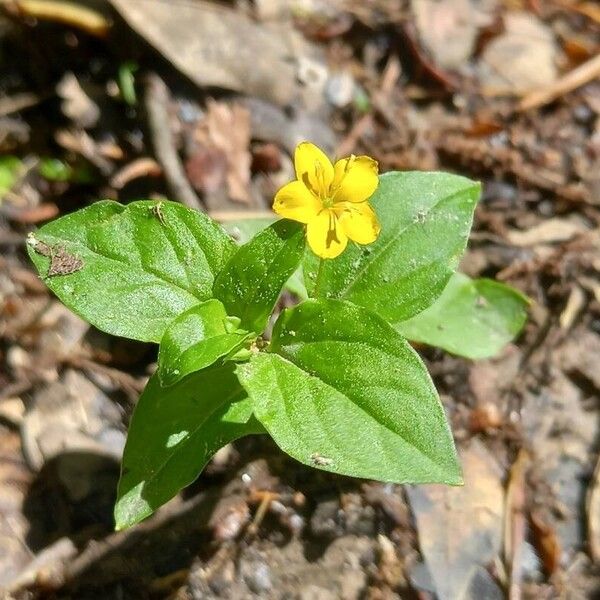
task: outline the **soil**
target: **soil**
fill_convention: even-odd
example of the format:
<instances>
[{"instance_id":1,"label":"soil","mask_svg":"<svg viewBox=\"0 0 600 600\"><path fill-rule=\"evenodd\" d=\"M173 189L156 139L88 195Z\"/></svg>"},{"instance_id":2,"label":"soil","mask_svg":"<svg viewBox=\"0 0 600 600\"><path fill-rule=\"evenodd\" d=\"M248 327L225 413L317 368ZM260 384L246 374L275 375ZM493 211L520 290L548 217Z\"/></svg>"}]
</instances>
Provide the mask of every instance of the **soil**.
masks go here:
<instances>
[{"instance_id":1,"label":"soil","mask_svg":"<svg viewBox=\"0 0 600 600\"><path fill-rule=\"evenodd\" d=\"M187 26L202 36L202 21L186 23L193 0L169 2L159 42L118 3L83 2L92 13L67 17L54 5L46 16L18 1L0 4L0 155L17 157L21 164L5 189L0 178L0 587L6 598L178 598L379 599L600 598L600 99L600 68L593 66L600 47L600 14L594 2L565 1L326 2L261 1L220 4L237 47L264 39L251 78L246 54L230 49L197 80L175 42ZM339 155L367 153L379 161L380 170L447 170L483 181L484 191L461 270L472 277L492 277L516 287L532 300L523 333L496 358L474 362L419 346L444 403L469 484L456 491L433 486L414 488L345 478L310 469L288 458L265 436L242 439L219 452L196 482L144 523L124 532L113 532L112 509L127 423L139 394L156 363L156 347L112 337L89 327L51 296L25 255L26 236L44 223L101 199L170 198L205 211L225 223L247 215L267 217L274 191L292 177L290 151L304 137ZM298 101L291 106L285 90L255 83L289 76L270 32L287 40L286 27L300 39ZM59 247L51 254L56 275L82 268ZM522 33L523 20L539 34ZM550 98L539 102L533 94L542 91ZM574 85L567 76L582 68Z\"/></svg>"}]
</instances>

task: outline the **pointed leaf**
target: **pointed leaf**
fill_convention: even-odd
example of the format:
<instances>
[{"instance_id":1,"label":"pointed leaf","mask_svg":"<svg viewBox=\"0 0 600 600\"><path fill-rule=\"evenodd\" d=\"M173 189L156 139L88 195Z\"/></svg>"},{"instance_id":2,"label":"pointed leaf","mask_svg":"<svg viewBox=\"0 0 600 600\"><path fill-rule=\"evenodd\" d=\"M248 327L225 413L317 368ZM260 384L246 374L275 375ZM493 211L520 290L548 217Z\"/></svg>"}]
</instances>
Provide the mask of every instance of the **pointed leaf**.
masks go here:
<instances>
[{"instance_id":1,"label":"pointed leaf","mask_svg":"<svg viewBox=\"0 0 600 600\"><path fill-rule=\"evenodd\" d=\"M379 187L370 200L382 226L381 233L376 242L367 246L350 245L346 251L336 259L324 261L320 267L315 256L308 259L304 269L309 295L315 297L331 297L345 299L375 312L390 322L405 320L418 313L434 302L444 289L465 248L472 222L473 213L480 191L479 184L463 177L439 172L392 172L381 175Z\"/></svg>"},{"instance_id":2,"label":"pointed leaf","mask_svg":"<svg viewBox=\"0 0 600 600\"><path fill-rule=\"evenodd\" d=\"M158 357L158 375L162 386L172 385L189 374L207 367L239 348L251 334L237 328L233 318L228 317L223 305L219 300L211 299L192 308L175 319L167 328L161 340Z\"/></svg>"},{"instance_id":3,"label":"pointed leaf","mask_svg":"<svg viewBox=\"0 0 600 600\"><path fill-rule=\"evenodd\" d=\"M297 268L304 252L304 232L301 224L286 220L280 220L262 231L239 249L216 279L214 287L214 296L223 302L228 314L240 318L242 328L259 333L263 331L284 285Z\"/></svg>"},{"instance_id":4,"label":"pointed leaf","mask_svg":"<svg viewBox=\"0 0 600 600\"><path fill-rule=\"evenodd\" d=\"M499 282L487 279L472 280L465 275L457 273L451 278L439 299L424 311L408 320L395 324L395 329L408 339L440 347L454 354L473 359L490 357L496 354L519 333L526 320L528 300L516 290Z\"/></svg>"},{"instance_id":5,"label":"pointed leaf","mask_svg":"<svg viewBox=\"0 0 600 600\"><path fill-rule=\"evenodd\" d=\"M263 218L251 218L228 221L223 224L225 230L241 245L246 243L251 239L276 221L276 217L270 218L261 217ZM296 296L300 300L304 300L308 298L307 292L302 271L302 266L299 266L297 270L292 274L284 286L285 289Z\"/></svg>"},{"instance_id":6,"label":"pointed leaf","mask_svg":"<svg viewBox=\"0 0 600 600\"><path fill-rule=\"evenodd\" d=\"M216 368L210 368L193 374L171 387L162 389L156 375L151 378L140 398L133 415L128 434L122 465L122 471L115 510L116 528L123 529L141 521L195 480L214 453L227 443L246 435L263 432L263 428L252 416L252 408L234 373L232 363Z\"/></svg>"},{"instance_id":7,"label":"pointed leaf","mask_svg":"<svg viewBox=\"0 0 600 600\"><path fill-rule=\"evenodd\" d=\"M436 482L460 484L461 476L452 439L439 398L423 363L407 342L378 316L350 303L334 300L310 300L281 314L273 332L272 353L260 353L237 367L241 382L251 398L256 417L283 450L304 464L346 475L397 482Z\"/></svg>"},{"instance_id":8,"label":"pointed leaf","mask_svg":"<svg viewBox=\"0 0 600 600\"><path fill-rule=\"evenodd\" d=\"M214 278L235 250L235 245L221 227L205 215L173 202L138 201L125 206L111 201L102 201L43 226L29 241L29 254L48 287L71 309L95 326L106 332L139 340L159 342L167 325L182 312L211 297Z\"/></svg>"}]
</instances>

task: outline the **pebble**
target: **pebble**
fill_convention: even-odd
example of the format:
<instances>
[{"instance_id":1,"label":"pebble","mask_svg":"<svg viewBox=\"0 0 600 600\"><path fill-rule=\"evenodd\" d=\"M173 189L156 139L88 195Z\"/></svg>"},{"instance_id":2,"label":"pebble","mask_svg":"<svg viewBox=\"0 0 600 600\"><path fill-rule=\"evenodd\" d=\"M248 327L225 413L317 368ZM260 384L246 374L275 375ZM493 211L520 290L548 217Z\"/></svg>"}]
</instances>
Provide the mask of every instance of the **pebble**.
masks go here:
<instances>
[{"instance_id":1,"label":"pebble","mask_svg":"<svg viewBox=\"0 0 600 600\"><path fill-rule=\"evenodd\" d=\"M262 562L258 563L249 563L246 568L248 569L246 573L244 573L244 580L251 591L257 594L267 592L272 589L271 572L269 566L265 563Z\"/></svg>"},{"instance_id":2,"label":"pebble","mask_svg":"<svg viewBox=\"0 0 600 600\"><path fill-rule=\"evenodd\" d=\"M325 97L329 103L338 108L343 108L349 105L354 98L356 85L352 76L347 72L341 72L333 75L329 78L325 86Z\"/></svg>"}]
</instances>

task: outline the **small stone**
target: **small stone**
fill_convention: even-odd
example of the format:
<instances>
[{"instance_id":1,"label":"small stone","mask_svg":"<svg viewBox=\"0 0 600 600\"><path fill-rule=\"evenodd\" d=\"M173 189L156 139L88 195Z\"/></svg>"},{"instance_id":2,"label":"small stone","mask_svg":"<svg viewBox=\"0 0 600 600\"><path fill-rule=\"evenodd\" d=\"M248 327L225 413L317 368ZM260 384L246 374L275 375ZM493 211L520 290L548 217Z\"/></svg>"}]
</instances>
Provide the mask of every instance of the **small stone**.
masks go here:
<instances>
[{"instance_id":1,"label":"small stone","mask_svg":"<svg viewBox=\"0 0 600 600\"><path fill-rule=\"evenodd\" d=\"M356 85L352 76L347 72L333 74L328 80L325 87L325 95L328 102L338 108L342 108L350 104L354 98Z\"/></svg>"},{"instance_id":2,"label":"small stone","mask_svg":"<svg viewBox=\"0 0 600 600\"><path fill-rule=\"evenodd\" d=\"M258 563L252 563L248 565L248 572L244 574L244 579L250 590L256 594L260 594L268 591L272 589L271 571L268 565L262 562Z\"/></svg>"}]
</instances>

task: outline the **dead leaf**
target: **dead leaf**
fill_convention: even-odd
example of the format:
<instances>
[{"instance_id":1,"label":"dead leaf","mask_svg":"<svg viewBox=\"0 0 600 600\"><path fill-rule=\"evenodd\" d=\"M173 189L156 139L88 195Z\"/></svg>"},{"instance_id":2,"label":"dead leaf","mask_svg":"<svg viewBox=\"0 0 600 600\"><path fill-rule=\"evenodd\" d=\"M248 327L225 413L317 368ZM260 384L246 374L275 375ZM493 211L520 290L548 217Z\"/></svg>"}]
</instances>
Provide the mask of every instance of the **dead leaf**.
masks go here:
<instances>
[{"instance_id":1,"label":"dead leaf","mask_svg":"<svg viewBox=\"0 0 600 600\"><path fill-rule=\"evenodd\" d=\"M464 487L452 487L441 485L425 485L407 488L408 497L416 520L421 551L429 568L440 600L456 600L463 597L478 566L485 566L497 556L501 547L504 494L502 486L500 469L493 456L476 440L460 454L465 482Z\"/></svg>"},{"instance_id":2,"label":"dead leaf","mask_svg":"<svg viewBox=\"0 0 600 600\"><path fill-rule=\"evenodd\" d=\"M167 2L160 0L111 0L112 4L132 28L148 41L178 69L200 87L220 87L265 99L279 105L288 105L299 92L293 58L297 44L306 45L291 28L280 25L271 27L265 24L258 25L241 13L203 1L173 0Z\"/></svg>"},{"instance_id":3,"label":"dead leaf","mask_svg":"<svg viewBox=\"0 0 600 600\"><path fill-rule=\"evenodd\" d=\"M196 136L201 148L205 149L204 156L215 159L205 160L195 167L203 166L200 170L202 176L200 180L206 191L210 191L220 182L219 163L216 157L220 156L226 161L226 171L225 176L229 195L231 199L239 202L250 203L251 199L249 193L251 157L250 150L250 114L247 108L235 104L230 106L224 103L208 101L206 118L199 125Z\"/></svg>"},{"instance_id":4,"label":"dead leaf","mask_svg":"<svg viewBox=\"0 0 600 600\"><path fill-rule=\"evenodd\" d=\"M596 563L600 563L600 457L597 462L593 477L590 483L587 496L587 529L591 556Z\"/></svg>"},{"instance_id":5,"label":"dead leaf","mask_svg":"<svg viewBox=\"0 0 600 600\"><path fill-rule=\"evenodd\" d=\"M586 380L594 386L597 391L600 391L600 336L588 330L581 331L577 330L577 334L572 336L561 346L559 356L559 364L566 373L578 375Z\"/></svg>"},{"instance_id":6,"label":"dead leaf","mask_svg":"<svg viewBox=\"0 0 600 600\"><path fill-rule=\"evenodd\" d=\"M599 346L597 342L591 344L588 335L598 338L583 328L575 328L569 337L570 342L555 347L548 372L544 376L545 386L538 390L529 390L523 394L521 420L527 446L531 448L533 470L537 479L544 482L549 491L543 499L551 517L549 523L554 529L564 557L571 556L582 548L585 542L583 529L580 517L586 490L586 482L590 475L590 457L596 451L599 428L597 412L585 407L584 399L589 392L580 389L572 380L582 376L584 388L589 385L585 374L571 372L572 365L579 362L584 372L590 375L589 369L595 362L595 372L600 373L598 366ZM587 364L581 359L594 351L598 354L586 358ZM571 376L566 377L562 370Z\"/></svg>"},{"instance_id":7,"label":"dead leaf","mask_svg":"<svg viewBox=\"0 0 600 600\"><path fill-rule=\"evenodd\" d=\"M67 72L58 83L56 89L57 93L62 100L61 107L63 114L75 123L79 127L86 129L94 127L97 123L100 117L100 110L98 106L90 97L83 88L75 75L71 72Z\"/></svg>"},{"instance_id":8,"label":"dead leaf","mask_svg":"<svg viewBox=\"0 0 600 600\"><path fill-rule=\"evenodd\" d=\"M506 500L503 547L506 566L509 578L509 600L519 599L521 585L524 545L526 534L525 506L526 502L526 475L530 465L530 457L525 450L521 449L510 469L509 478L506 494Z\"/></svg>"},{"instance_id":9,"label":"dead leaf","mask_svg":"<svg viewBox=\"0 0 600 600\"><path fill-rule=\"evenodd\" d=\"M430 52L437 65L443 68L456 69L464 65L473 52L477 33L477 27L475 9L471 0L452 0L444 2L433 0L412 0L411 6L415 19L420 41Z\"/></svg>"},{"instance_id":10,"label":"dead leaf","mask_svg":"<svg viewBox=\"0 0 600 600\"><path fill-rule=\"evenodd\" d=\"M87 452L101 456L111 456L119 459L124 443L124 435L121 429L121 415L119 409L105 394L78 371L67 369L59 381L40 389L36 394L23 422L22 428L23 448L26 459L33 469L40 470L46 462L59 455L69 452ZM76 485L84 485L80 480Z\"/></svg>"},{"instance_id":11,"label":"dead leaf","mask_svg":"<svg viewBox=\"0 0 600 600\"><path fill-rule=\"evenodd\" d=\"M479 65L481 82L487 94L524 94L537 88L546 86L555 80L557 76L555 61L557 50L556 43L552 32L549 28L530 13L520 12L512 12L505 15L504 19L505 31L486 46Z\"/></svg>"},{"instance_id":12,"label":"dead leaf","mask_svg":"<svg viewBox=\"0 0 600 600\"><path fill-rule=\"evenodd\" d=\"M568 241L578 235L587 231L587 228L578 222L559 218L553 218L544 221L525 231L514 230L510 230L507 235L508 241L513 245L521 247L535 246L541 244L555 243Z\"/></svg>"},{"instance_id":13,"label":"dead leaf","mask_svg":"<svg viewBox=\"0 0 600 600\"><path fill-rule=\"evenodd\" d=\"M31 481L31 475L22 458L21 451L21 446L18 433L0 426L0 589L5 589L5 585L13 579L30 560L32 555L26 543L26 537L28 529L28 523L21 510L27 488Z\"/></svg>"},{"instance_id":14,"label":"dead leaf","mask_svg":"<svg viewBox=\"0 0 600 600\"><path fill-rule=\"evenodd\" d=\"M557 571L560 563L561 552L559 540L555 530L541 511L533 511L530 516L531 523L534 542L542 560L546 573L551 576Z\"/></svg>"}]
</instances>

